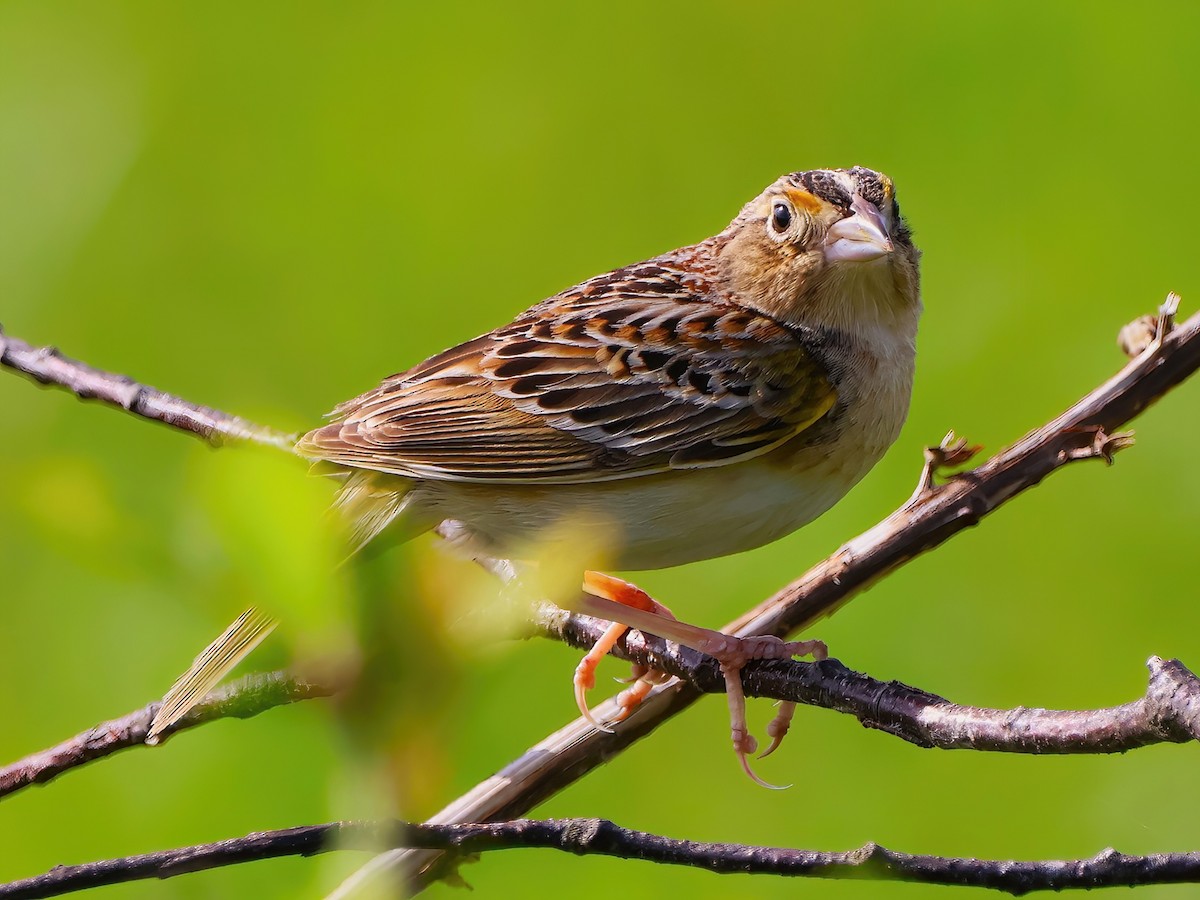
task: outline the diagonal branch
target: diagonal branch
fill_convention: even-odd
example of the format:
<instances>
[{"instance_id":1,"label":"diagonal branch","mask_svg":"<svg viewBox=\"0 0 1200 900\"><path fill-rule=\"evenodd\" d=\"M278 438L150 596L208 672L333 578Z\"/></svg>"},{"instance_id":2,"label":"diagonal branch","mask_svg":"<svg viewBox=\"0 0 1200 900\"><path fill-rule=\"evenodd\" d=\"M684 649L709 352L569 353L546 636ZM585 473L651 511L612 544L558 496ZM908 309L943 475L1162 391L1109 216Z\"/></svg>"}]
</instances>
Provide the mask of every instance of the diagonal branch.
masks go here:
<instances>
[{"instance_id":1,"label":"diagonal branch","mask_svg":"<svg viewBox=\"0 0 1200 900\"><path fill-rule=\"evenodd\" d=\"M160 702L155 702L119 718L103 722L60 744L24 758L0 770L0 799L34 784L45 784L64 772L129 748L144 744ZM212 694L162 733L162 741L177 732L222 718L250 718L270 708L309 699L330 696L337 691L335 687L302 680L279 672L270 674L247 676Z\"/></svg>"},{"instance_id":2,"label":"diagonal branch","mask_svg":"<svg viewBox=\"0 0 1200 900\"><path fill-rule=\"evenodd\" d=\"M561 819L557 820L518 820L492 824L418 825L402 822L345 822L256 833L231 840L73 866L59 866L45 874L0 886L0 900L36 900L94 887L154 878L159 879L255 860L347 850L377 850L381 847L406 847L442 851L460 859L462 855L516 848L543 848L580 855L600 855L697 868L720 874L767 874L780 876L906 882L989 888L1018 896L1031 891L1199 882L1200 853L1170 853L1131 857L1108 849L1089 859L1030 861L966 859L902 853L871 843L852 851L819 851L679 840L625 828L603 819Z\"/></svg>"}]
</instances>

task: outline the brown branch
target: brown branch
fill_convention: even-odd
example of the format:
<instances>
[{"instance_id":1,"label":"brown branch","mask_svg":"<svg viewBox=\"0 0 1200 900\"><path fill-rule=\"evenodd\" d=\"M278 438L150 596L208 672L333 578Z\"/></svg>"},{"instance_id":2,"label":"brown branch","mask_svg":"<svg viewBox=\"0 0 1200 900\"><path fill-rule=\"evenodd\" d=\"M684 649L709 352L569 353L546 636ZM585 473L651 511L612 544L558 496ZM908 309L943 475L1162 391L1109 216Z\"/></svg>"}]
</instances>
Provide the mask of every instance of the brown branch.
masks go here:
<instances>
[{"instance_id":1,"label":"brown branch","mask_svg":"<svg viewBox=\"0 0 1200 900\"><path fill-rule=\"evenodd\" d=\"M1089 859L1032 861L964 859L902 853L872 843L851 851L819 851L679 840L624 828L602 819L562 819L558 820L518 820L492 824L420 825L405 823L336 823L256 833L237 839L74 866L59 866L45 874L0 886L0 899L35 900L99 886L153 878L160 879L255 860L347 850L377 850L382 847L422 848L460 855L519 848L551 849L578 855L599 855L700 868L719 874L767 874L781 876L907 882L990 888L1015 895L1036 891L1200 882L1200 853L1172 853L1130 857L1109 848Z\"/></svg>"},{"instance_id":2,"label":"brown branch","mask_svg":"<svg viewBox=\"0 0 1200 900\"><path fill-rule=\"evenodd\" d=\"M0 770L0 799L34 784L45 784L64 772L128 748L144 744L160 702L155 702L119 718L103 722L58 745L29 756ZM278 672L248 676L212 693L185 716L162 733L161 741L173 734L221 718L249 718L274 707L333 694L337 688L301 680Z\"/></svg>"},{"instance_id":3,"label":"brown branch","mask_svg":"<svg viewBox=\"0 0 1200 900\"><path fill-rule=\"evenodd\" d=\"M1123 705L1093 710L991 709L959 705L897 681L884 682L849 669L833 658L817 663L776 660L750 662L742 672L746 696L789 701L826 708L856 717L865 727L877 729L923 748L964 749L1040 754L1087 754L1121 752L1156 743L1200 740L1200 680L1179 661L1153 657L1147 662L1151 677L1144 697ZM146 742L149 727L161 704L157 701L117 719L106 721L64 742L0 769L0 798L34 784L45 784L67 771ZM276 706L333 695L339 687L297 680L281 672L248 676L212 694L166 732L164 736L222 718L249 718ZM639 632L631 632L615 647L614 656L666 672L704 693L723 693L726 682L712 658ZM544 604L537 609L530 624L544 635L581 648L591 647L607 624Z\"/></svg>"},{"instance_id":4,"label":"brown branch","mask_svg":"<svg viewBox=\"0 0 1200 900\"><path fill-rule=\"evenodd\" d=\"M849 669L833 658L817 663L775 660L750 662L742 672L746 696L789 701L826 708L856 717L865 727L877 729L923 748L966 749L1039 754L1087 754L1121 752L1156 743L1200 740L1200 680L1179 661L1153 657L1147 662L1151 677L1144 697L1123 705L1093 710L991 709L959 705L899 682L884 682ZM45 784L67 771L146 742L149 727L161 704L157 701L117 719L106 721L68 740L0 769L0 799L33 784ZM249 718L276 706L333 695L339 687L297 680L282 673L251 675L215 692L164 733L163 740L176 732L222 718ZM716 663L705 655L639 632L631 632L613 650L617 657L666 672L704 693L723 693L726 683ZM543 634L579 648L591 647L607 623L569 614L547 603L539 608L530 624Z\"/></svg>"},{"instance_id":5,"label":"brown branch","mask_svg":"<svg viewBox=\"0 0 1200 900\"><path fill-rule=\"evenodd\" d=\"M217 446L227 440L249 441L291 451L296 437L216 410L195 404L137 382L125 376L96 369L62 355L53 347L36 347L5 334L0 327L0 364L27 376L41 385L65 388L82 400L94 400L195 435Z\"/></svg>"},{"instance_id":6,"label":"brown branch","mask_svg":"<svg viewBox=\"0 0 1200 900\"><path fill-rule=\"evenodd\" d=\"M823 618L880 579L967 528L1067 464L1084 459L1112 460L1112 452L1129 442L1116 431L1200 368L1200 312L1177 327L1172 322L1179 298L1170 294L1160 310L1158 332L1144 352L1066 411L973 470L951 477L945 484L937 485L933 479L941 454L931 452L914 496L879 524L843 546L838 552L721 630L742 635L789 635ZM488 822L517 818L617 754L696 701L702 693L677 679L657 688L614 733L600 732L582 719L573 720L430 818L429 823ZM413 873L413 887L424 886L439 876L436 852L394 851L381 856L348 880L334 898L350 897L372 881L400 868ZM619 712L611 700L596 707L596 717L610 721ZM942 453L954 454L952 442L946 441Z\"/></svg>"},{"instance_id":7,"label":"brown branch","mask_svg":"<svg viewBox=\"0 0 1200 900\"><path fill-rule=\"evenodd\" d=\"M1146 662L1151 675L1144 697L1122 705L1090 710L1050 710L1037 708L993 709L960 705L928 692L896 681L882 681L849 669L835 658L812 663L793 660L752 661L741 670L744 692L749 697L788 701L827 709L855 717L867 728L876 729L923 748L1038 754L1082 754L1115 753L1164 742L1183 743L1200 740L1200 679L1179 660L1163 660L1155 655ZM667 673L703 693L724 693L726 682L717 662L704 654L634 630L622 638L612 655ZM567 613L547 603L538 609L534 623L542 635L585 649L594 644L609 623Z\"/></svg>"}]
</instances>

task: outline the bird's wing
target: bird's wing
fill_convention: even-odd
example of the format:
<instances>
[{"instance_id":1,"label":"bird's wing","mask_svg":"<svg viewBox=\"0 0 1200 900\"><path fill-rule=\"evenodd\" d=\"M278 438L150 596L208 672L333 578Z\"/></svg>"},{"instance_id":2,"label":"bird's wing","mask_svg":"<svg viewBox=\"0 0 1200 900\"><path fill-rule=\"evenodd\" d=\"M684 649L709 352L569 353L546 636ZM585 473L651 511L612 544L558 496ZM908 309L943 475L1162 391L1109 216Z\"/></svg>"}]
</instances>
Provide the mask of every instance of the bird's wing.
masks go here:
<instances>
[{"instance_id":1,"label":"bird's wing","mask_svg":"<svg viewBox=\"0 0 1200 900\"><path fill-rule=\"evenodd\" d=\"M679 469L720 466L756 457L786 442L825 414L835 402L835 391L823 366L797 334L768 317L712 295L693 275L649 262L601 276L533 307L511 324L434 357L336 409L333 422L304 436L296 447L304 455L351 467L426 479L497 483L579 483L633 477Z\"/></svg>"}]
</instances>

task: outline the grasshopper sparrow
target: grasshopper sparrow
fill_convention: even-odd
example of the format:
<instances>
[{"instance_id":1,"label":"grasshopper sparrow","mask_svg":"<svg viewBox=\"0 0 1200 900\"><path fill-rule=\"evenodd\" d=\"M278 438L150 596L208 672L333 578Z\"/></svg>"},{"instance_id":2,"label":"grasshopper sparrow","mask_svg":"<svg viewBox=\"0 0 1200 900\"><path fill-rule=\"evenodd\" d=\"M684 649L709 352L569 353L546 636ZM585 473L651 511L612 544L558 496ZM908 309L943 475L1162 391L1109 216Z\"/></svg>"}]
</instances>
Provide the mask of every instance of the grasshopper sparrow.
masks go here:
<instances>
[{"instance_id":1,"label":"grasshopper sparrow","mask_svg":"<svg viewBox=\"0 0 1200 900\"><path fill-rule=\"evenodd\" d=\"M449 519L459 523L475 552L509 558L565 517L608 524L620 537L612 563L623 570L666 567L755 548L795 530L827 510L864 476L898 435L909 406L919 314L919 258L886 175L857 167L786 174L745 206L727 228L707 240L584 281L527 309L510 323L426 360L334 410L333 421L300 438L297 452L344 468L338 506L351 518L359 546L387 528L405 538ZM735 747L743 762L756 745L745 729L738 670L746 659L822 650L823 645L732 638L692 628L661 614L647 630L715 654L722 663L729 683ZM594 596L665 612L631 585L589 571L580 610L612 619L611 607ZM576 677L580 706L591 681L592 658Z\"/></svg>"}]
</instances>

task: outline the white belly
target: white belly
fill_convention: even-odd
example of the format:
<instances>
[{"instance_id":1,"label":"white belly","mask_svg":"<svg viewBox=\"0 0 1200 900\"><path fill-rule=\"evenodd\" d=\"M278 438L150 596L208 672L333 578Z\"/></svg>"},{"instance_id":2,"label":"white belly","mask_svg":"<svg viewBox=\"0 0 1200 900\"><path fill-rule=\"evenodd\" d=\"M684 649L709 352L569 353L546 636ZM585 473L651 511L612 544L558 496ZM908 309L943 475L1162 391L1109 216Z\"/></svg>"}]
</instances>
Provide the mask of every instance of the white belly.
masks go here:
<instances>
[{"instance_id":1,"label":"white belly","mask_svg":"<svg viewBox=\"0 0 1200 900\"><path fill-rule=\"evenodd\" d=\"M535 546L555 530L546 523L566 523L569 540L587 540L589 530L595 534L596 553L607 555L604 564L623 569L662 568L759 547L811 521L835 503L851 485L816 474L783 480L767 466L745 464L725 470L703 470L587 485L513 486L481 490L480 485L441 483L419 485L412 498L426 512L464 522L485 552L505 555Z\"/></svg>"}]
</instances>

